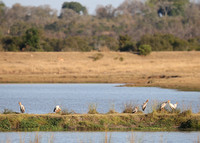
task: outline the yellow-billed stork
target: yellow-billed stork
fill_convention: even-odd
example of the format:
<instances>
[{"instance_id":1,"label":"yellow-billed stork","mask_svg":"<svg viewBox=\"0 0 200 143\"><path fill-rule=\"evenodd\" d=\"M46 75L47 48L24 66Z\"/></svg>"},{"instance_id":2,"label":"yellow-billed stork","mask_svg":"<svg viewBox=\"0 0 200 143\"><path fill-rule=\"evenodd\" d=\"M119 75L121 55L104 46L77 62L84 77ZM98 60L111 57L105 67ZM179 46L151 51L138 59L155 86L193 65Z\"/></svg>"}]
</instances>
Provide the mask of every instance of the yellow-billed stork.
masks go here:
<instances>
[{"instance_id":1,"label":"yellow-billed stork","mask_svg":"<svg viewBox=\"0 0 200 143\"><path fill-rule=\"evenodd\" d=\"M53 112L58 113L61 111L61 107L60 109L59 105L58 105L54 108Z\"/></svg>"},{"instance_id":2,"label":"yellow-billed stork","mask_svg":"<svg viewBox=\"0 0 200 143\"><path fill-rule=\"evenodd\" d=\"M26 112L25 111L25 107L20 103L22 102L19 102L21 114L22 113Z\"/></svg>"},{"instance_id":3,"label":"yellow-billed stork","mask_svg":"<svg viewBox=\"0 0 200 143\"><path fill-rule=\"evenodd\" d=\"M137 113L139 108L137 107L134 108L132 113Z\"/></svg>"},{"instance_id":4,"label":"yellow-billed stork","mask_svg":"<svg viewBox=\"0 0 200 143\"><path fill-rule=\"evenodd\" d=\"M146 102L143 103L142 108L143 112L146 108L147 104L149 100L147 98Z\"/></svg>"},{"instance_id":5,"label":"yellow-billed stork","mask_svg":"<svg viewBox=\"0 0 200 143\"><path fill-rule=\"evenodd\" d=\"M177 101L175 104L172 104L170 100L168 102L171 109L173 110L177 108L177 103L178 105Z\"/></svg>"},{"instance_id":6,"label":"yellow-billed stork","mask_svg":"<svg viewBox=\"0 0 200 143\"><path fill-rule=\"evenodd\" d=\"M161 110L164 109L164 108L167 104L169 101L170 100L167 101L162 103L160 107Z\"/></svg>"}]
</instances>

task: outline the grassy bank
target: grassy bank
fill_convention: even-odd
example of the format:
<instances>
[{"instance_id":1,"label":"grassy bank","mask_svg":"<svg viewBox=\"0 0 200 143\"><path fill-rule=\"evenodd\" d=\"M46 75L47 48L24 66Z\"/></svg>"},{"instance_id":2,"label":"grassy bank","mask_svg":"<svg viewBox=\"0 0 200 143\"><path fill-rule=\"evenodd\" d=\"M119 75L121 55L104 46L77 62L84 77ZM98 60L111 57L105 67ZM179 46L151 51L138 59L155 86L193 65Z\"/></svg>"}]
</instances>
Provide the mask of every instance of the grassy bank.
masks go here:
<instances>
[{"instance_id":1,"label":"grassy bank","mask_svg":"<svg viewBox=\"0 0 200 143\"><path fill-rule=\"evenodd\" d=\"M187 90L200 91L200 53L192 51L188 52L184 51L185 52L154 52L150 55L145 57L130 53L114 52L39 52L25 52L21 53L15 52L0 52L0 83L127 83L127 86L152 86L168 88L173 88L183 90Z\"/></svg>"},{"instance_id":2,"label":"grassy bank","mask_svg":"<svg viewBox=\"0 0 200 143\"><path fill-rule=\"evenodd\" d=\"M35 131L33 130L40 131L103 131L108 130L106 131L123 130L131 130L154 131L163 131L186 130L200 130L200 114L194 114L189 111L186 111L181 113L159 113L155 112L147 114L106 114L78 114L68 115L46 114L0 114L0 131Z\"/></svg>"}]
</instances>

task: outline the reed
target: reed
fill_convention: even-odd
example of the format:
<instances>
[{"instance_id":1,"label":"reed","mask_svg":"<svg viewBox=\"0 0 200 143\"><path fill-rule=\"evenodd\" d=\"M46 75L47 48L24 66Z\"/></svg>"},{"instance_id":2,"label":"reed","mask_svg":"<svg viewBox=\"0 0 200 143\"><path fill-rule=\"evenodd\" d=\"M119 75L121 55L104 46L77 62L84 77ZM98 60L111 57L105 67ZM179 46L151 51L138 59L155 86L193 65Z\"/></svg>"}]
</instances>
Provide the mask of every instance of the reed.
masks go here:
<instances>
[{"instance_id":1,"label":"reed","mask_svg":"<svg viewBox=\"0 0 200 143\"><path fill-rule=\"evenodd\" d=\"M93 103L91 104L89 104L88 109L88 114L99 114L97 110L97 104Z\"/></svg>"}]
</instances>

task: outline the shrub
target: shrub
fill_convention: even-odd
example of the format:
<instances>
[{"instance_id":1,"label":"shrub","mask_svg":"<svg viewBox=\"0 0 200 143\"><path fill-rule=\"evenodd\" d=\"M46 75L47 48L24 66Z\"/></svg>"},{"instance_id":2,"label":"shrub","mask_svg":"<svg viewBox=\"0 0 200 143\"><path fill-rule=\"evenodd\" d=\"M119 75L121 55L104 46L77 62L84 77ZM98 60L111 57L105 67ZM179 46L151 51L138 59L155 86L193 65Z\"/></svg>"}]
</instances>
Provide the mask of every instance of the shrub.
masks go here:
<instances>
[{"instance_id":1,"label":"shrub","mask_svg":"<svg viewBox=\"0 0 200 143\"><path fill-rule=\"evenodd\" d=\"M40 44L40 34L41 34L37 28L32 28L28 29L25 33L24 40L25 45L23 46L25 46L23 50L28 51L42 51Z\"/></svg>"},{"instance_id":2,"label":"shrub","mask_svg":"<svg viewBox=\"0 0 200 143\"><path fill-rule=\"evenodd\" d=\"M133 103L129 102L131 103L125 103L124 106L123 113L132 113L134 108L134 107Z\"/></svg>"},{"instance_id":3,"label":"shrub","mask_svg":"<svg viewBox=\"0 0 200 143\"><path fill-rule=\"evenodd\" d=\"M88 108L89 109L88 114L98 114L97 109L97 105L95 104L90 104Z\"/></svg>"},{"instance_id":4,"label":"shrub","mask_svg":"<svg viewBox=\"0 0 200 143\"><path fill-rule=\"evenodd\" d=\"M95 54L94 55L89 57L89 58L93 59L93 61L96 61L101 59L105 56L103 54L99 53Z\"/></svg>"},{"instance_id":5,"label":"shrub","mask_svg":"<svg viewBox=\"0 0 200 143\"><path fill-rule=\"evenodd\" d=\"M71 110L70 112L68 109L63 109L61 113L61 115L64 115L75 114L75 111Z\"/></svg>"},{"instance_id":6,"label":"shrub","mask_svg":"<svg viewBox=\"0 0 200 143\"><path fill-rule=\"evenodd\" d=\"M168 34L164 35L159 34L156 34L152 35L146 35L142 36L141 40L137 43L137 46L140 47L142 45L150 45L152 47L152 51L172 51L173 49L173 47L171 43L173 43L173 42L175 38L173 35Z\"/></svg>"},{"instance_id":7,"label":"shrub","mask_svg":"<svg viewBox=\"0 0 200 143\"><path fill-rule=\"evenodd\" d=\"M8 109L4 109L3 114L14 114L17 113L12 110Z\"/></svg>"},{"instance_id":8,"label":"shrub","mask_svg":"<svg viewBox=\"0 0 200 143\"><path fill-rule=\"evenodd\" d=\"M150 54L151 53L151 49L152 49L150 45L141 45L138 50L139 51L139 55L144 55L145 56Z\"/></svg>"},{"instance_id":9,"label":"shrub","mask_svg":"<svg viewBox=\"0 0 200 143\"><path fill-rule=\"evenodd\" d=\"M179 128L184 129L199 129L200 127L199 121L195 119L190 119L185 122L182 122Z\"/></svg>"},{"instance_id":10,"label":"shrub","mask_svg":"<svg viewBox=\"0 0 200 143\"><path fill-rule=\"evenodd\" d=\"M135 46L136 47L134 43L134 42L131 41L131 37L130 37L127 35L120 35L119 38L119 50L122 51L135 51L136 50Z\"/></svg>"}]
</instances>

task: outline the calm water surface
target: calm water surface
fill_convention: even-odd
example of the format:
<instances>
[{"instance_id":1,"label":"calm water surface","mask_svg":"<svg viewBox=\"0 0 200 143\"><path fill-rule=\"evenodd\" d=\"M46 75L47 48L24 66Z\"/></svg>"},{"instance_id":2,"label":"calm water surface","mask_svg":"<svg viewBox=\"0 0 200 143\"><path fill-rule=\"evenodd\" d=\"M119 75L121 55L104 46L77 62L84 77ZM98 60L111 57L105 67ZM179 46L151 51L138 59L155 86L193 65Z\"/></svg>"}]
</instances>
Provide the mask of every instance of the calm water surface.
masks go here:
<instances>
[{"instance_id":1,"label":"calm water surface","mask_svg":"<svg viewBox=\"0 0 200 143\"><path fill-rule=\"evenodd\" d=\"M2 112L5 108L10 109L14 111L19 112L19 107L18 103L20 100L26 109L26 113L51 113L56 105L60 105L64 109L73 110L77 113L87 113L88 109L88 105L93 103L97 104L97 109L100 113L104 113L108 112L110 108L114 105L117 112L122 112L124 104L128 102L132 102L136 105L141 105L146 99L150 99L146 112L152 112L152 104L155 104L157 102L162 102L170 99L172 103L179 102L178 107L185 110L187 108L192 108L193 112L198 112L200 107L198 106L200 99L200 92L186 92L168 89L157 88L149 87L116 87L120 84L0 84L0 111Z\"/></svg>"},{"instance_id":2,"label":"calm water surface","mask_svg":"<svg viewBox=\"0 0 200 143\"><path fill-rule=\"evenodd\" d=\"M107 135L107 141L113 143L131 143L135 142L140 143L193 143L200 142L200 132L107 132L109 133L101 132L10 132L6 133L2 132L0 134L0 143L10 142L13 143L18 143L22 142L29 143L34 141L35 137L39 136L38 137L40 142L43 143L105 143L106 137L106 133Z\"/></svg>"}]
</instances>

